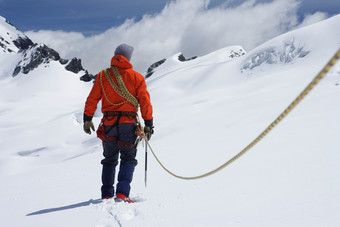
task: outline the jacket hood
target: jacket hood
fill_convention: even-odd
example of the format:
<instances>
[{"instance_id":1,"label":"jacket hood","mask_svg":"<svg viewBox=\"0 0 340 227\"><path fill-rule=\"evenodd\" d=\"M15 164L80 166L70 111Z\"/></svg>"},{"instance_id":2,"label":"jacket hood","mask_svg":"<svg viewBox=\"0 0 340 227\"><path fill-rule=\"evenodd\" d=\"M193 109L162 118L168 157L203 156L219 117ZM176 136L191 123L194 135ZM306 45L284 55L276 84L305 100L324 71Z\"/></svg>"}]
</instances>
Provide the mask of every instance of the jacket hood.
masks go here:
<instances>
[{"instance_id":1,"label":"jacket hood","mask_svg":"<svg viewBox=\"0 0 340 227\"><path fill-rule=\"evenodd\" d=\"M133 67L131 63L127 60L127 58L122 55L116 55L112 57L111 62L111 66L117 66L119 68L129 69L130 68L132 69Z\"/></svg>"}]
</instances>

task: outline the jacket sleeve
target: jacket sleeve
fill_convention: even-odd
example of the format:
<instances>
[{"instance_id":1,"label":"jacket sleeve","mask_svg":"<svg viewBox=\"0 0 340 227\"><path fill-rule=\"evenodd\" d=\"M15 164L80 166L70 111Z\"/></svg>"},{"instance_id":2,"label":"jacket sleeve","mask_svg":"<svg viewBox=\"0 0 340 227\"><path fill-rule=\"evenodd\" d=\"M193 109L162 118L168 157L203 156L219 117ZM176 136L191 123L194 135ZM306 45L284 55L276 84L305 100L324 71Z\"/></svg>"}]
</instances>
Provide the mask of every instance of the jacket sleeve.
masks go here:
<instances>
[{"instance_id":1,"label":"jacket sleeve","mask_svg":"<svg viewBox=\"0 0 340 227\"><path fill-rule=\"evenodd\" d=\"M85 105L84 112L84 122L92 120L94 114L97 108L97 105L100 100L101 100L102 96L101 86L100 82L100 78L99 78L101 73L99 73L96 79L89 95L87 98Z\"/></svg>"},{"instance_id":2,"label":"jacket sleeve","mask_svg":"<svg viewBox=\"0 0 340 227\"><path fill-rule=\"evenodd\" d=\"M153 109L151 103L149 92L148 93L147 88L145 80L143 76L139 74L140 82L139 81L139 86L137 89L137 98L139 102L140 106L141 113L144 120L152 120L153 118Z\"/></svg>"}]
</instances>

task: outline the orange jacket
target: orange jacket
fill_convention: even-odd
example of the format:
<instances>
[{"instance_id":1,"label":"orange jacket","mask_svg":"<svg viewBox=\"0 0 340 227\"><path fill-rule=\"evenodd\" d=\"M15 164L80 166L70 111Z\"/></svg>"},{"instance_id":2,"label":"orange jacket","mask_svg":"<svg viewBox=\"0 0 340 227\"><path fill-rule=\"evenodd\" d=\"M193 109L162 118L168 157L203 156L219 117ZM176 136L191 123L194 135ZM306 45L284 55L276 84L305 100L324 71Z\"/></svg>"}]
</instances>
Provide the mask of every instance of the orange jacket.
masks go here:
<instances>
[{"instance_id":1,"label":"orange jacket","mask_svg":"<svg viewBox=\"0 0 340 227\"><path fill-rule=\"evenodd\" d=\"M118 104L127 100L122 97L116 93L107 79L103 70L98 74L91 91L86 101L84 111L84 120L91 120L96 110L98 102L102 99L102 107L101 111L104 113L106 111L121 111L136 112L135 108L131 103L127 102L123 104L119 105L111 105L110 103ZM111 63L112 66L117 66L120 73L127 88L132 95L136 97L140 105L140 109L142 116L144 120L153 120L152 112L153 113L149 95L144 77L140 74L134 70L132 65L124 56L120 55L112 56ZM119 123L131 123L136 121L130 117L126 116L121 116ZM109 125L114 123L116 118L112 119L108 117L110 120L105 120L104 123L105 125ZM109 71L112 77L113 81L117 84L114 74L111 69ZM102 89L102 85L103 85L105 91L106 97L103 93ZM106 98L107 97L111 101L109 102ZM100 76L102 80L102 84L101 83Z\"/></svg>"}]
</instances>

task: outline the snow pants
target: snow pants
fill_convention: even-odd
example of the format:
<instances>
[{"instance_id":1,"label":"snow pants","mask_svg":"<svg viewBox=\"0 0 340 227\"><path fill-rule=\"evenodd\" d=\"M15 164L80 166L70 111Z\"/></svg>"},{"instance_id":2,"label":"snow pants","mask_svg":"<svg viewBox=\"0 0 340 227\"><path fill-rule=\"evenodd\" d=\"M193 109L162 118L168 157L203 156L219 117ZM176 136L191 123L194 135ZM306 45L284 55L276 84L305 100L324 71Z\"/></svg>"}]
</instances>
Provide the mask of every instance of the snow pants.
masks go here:
<instances>
[{"instance_id":1,"label":"snow pants","mask_svg":"<svg viewBox=\"0 0 340 227\"><path fill-rule=\"evenodd\" d=\"M128 148L125 146L119 146L119 141L127 143L134 143L137 137L135 134L135 127L136 127L134 123L124 123L114 126L105 126L105 129L108 135L118 138L116 141L103 141L103 151L104 159L100 162L103 166L102 171L102 186L101 188L102 198L107 197L113 197L115 192L114 187L115 174L119 156L120 154L120 164L118 176L118 181L116 193L120 193L128 197L129 197L131 187L129 186L132 181L134 169L137 164L136 155L137 150L136 147Z\"/></svg>"}]
</instances>

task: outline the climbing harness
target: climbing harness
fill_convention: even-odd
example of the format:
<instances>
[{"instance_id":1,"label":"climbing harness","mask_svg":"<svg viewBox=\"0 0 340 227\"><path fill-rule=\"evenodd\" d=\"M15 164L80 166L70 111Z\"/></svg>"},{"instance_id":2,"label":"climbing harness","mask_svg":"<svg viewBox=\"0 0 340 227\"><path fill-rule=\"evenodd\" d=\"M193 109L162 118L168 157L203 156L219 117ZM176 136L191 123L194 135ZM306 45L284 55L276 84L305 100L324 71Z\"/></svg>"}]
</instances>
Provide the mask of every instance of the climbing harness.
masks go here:
<instances>
[{"instance_id":1,"label":"climbing harness","mask_svg":"<svg viewBox=\"0 0 340 227\"><path fill-rule=\"evenodd\" d=\"M201 175L192 177L188 177L180 176L175 174L169 170L163 165L155 154L146 137L144 133L145 138L144 138L152 153L157 161L161 166L164 170L174 177L186 180L191 180L203 178L211 175L221 170L232 163L239 158L257 144L261 140L277 125L299 104L304 97L308 95L311 90L325 77L330 70L340 58L340 48L327 64L302 92L298 96L271 124L257 137L247 146L240 152L233 157L222 165L215 169L211 171ZM138 114L138 121L140 121Z\"/></svg>"},{"instance_id":2,"label":"climbing harness","mask_svg":"<svg viewBox=\"0 0 340 227\"><path fill-rule=\"evenodd\" d=\"M129 117L136 118L137 114L136 112L126 111L105 111L104 113L104 117L108 117L112 116L110 117L121 116L125 116Z\"/></svg>"},{"instance_id":3,"label":"climbing harness","mask_svg":"<svg viewBox=\"0 0 340 227\"><path fill-rule=\"evenodd\" d=\"M122 111L107 111L105 112L104 113L104 117L99 125L98 129L97 130L97 137L103 141L117 141L117 137L107 135L115 126L118 126L119 122L121 116L126 116L135 119L137 115L138 114L134 112ZM106 131L105 128L104 121L107 120L113 120L115 116L117 118L114 124ZM127 146L119 141L117 142L123 145L123 147L125 147ZM108 118L111 117L111 119Z\"/></svg>"}]
</instances>

